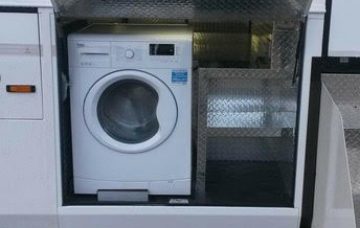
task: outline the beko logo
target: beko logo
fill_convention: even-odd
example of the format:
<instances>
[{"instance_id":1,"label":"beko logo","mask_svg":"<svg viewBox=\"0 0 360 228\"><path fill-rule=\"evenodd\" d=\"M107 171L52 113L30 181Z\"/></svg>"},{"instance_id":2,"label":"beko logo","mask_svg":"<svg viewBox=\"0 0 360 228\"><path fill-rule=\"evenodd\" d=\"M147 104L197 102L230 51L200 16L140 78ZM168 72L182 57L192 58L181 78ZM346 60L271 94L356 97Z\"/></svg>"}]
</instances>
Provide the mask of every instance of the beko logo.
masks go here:
<instances>
[{"instance_id":1,"label":"beko logo","mask_svg":"<svg viewBox=\"0 0 360 228\"><path fill-rule=\"evenodd\" d=\"M78 48L82 48L85 47L85 44L81 43L76 43L76 45Z\"/></svg>"}]
</instances>

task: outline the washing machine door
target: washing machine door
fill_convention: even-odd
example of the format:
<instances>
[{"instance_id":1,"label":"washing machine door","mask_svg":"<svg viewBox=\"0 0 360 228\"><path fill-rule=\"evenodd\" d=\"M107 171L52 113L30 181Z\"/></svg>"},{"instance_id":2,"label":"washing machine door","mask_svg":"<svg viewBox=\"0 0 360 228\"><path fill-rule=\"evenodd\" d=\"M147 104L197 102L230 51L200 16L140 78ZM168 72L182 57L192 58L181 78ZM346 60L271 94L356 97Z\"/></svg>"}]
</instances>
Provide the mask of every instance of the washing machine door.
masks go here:
<instances>
[{"instance_id":1,"label":"washing machine door","mask_svg":"<svg viewBox=\"0 0 360 228\"><path fill-rule=\"evenodd\" d=\"M85 99L84 106L84 116L86 124L90 132L99 142L108 147L119 152L126 153L142 153L150 150L158 146L166 140L172 133L177 122L178 110L177 104L174 95L166 84L158 78L151 74L145 72L134 70L125 70L111 73L103 77L94 84L89 91Z\"/></svg>"}]
</instances>

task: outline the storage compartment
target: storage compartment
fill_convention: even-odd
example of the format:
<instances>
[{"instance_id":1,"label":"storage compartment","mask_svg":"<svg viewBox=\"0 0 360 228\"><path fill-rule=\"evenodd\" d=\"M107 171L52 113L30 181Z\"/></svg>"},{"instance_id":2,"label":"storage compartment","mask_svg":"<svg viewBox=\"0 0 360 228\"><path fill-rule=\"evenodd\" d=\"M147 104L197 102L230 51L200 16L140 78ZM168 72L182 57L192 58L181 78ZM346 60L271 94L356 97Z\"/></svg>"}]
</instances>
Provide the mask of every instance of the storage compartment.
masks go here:
<instances>
[{"instance_id":1,"label":"storage compartment","mask_svg":"<svg viewBox=\"0 0 360 228\"><path fill-rule=\"evenodd\" d=\"M295 134L297 110L297 86L293 83L291 71L283 70L209 69L200 69L200 83L199 126L197 168L197 194L204 195L209 194L211 198L219 197L231 203L235 201L244 206L292 206L294 190L295 149Z\"/></svg>"},{"instance_id":2,"label":"storage compartment","mask_svg":"<svg viewBox=\"0 0 360 228\"><path fill-rule=\"evenodd\" d=\"M38 15L34 13L0 13L0 28L1 32L0 41L0 102L1 106L0 111L0 119L40 119L43 117L42 96L41 70L40 59L39 31L38 24Z\"/></svg>"},{"instance_id":3,"label":"storage compartment","mask_svg":"<svg viewBox=\"0 0 360 228\"><path fill-rule=\"evenodd\" d=\"M294 194L296 157L299 84L300 48L301 22L288 22L232 21L228 23L177 19L140 19L131 18L104 21L111 23L138 24L185 24L193 28L193 116L192 121L193 135L192 196L180 196L170 195L150 196L148 202L99 202L96 195L86 195L74 194L73 181L73 172L70 124L69 94L64 83L62 107L62 139L63 205L147 205L224 206L277 207L294 207ZM60 63L64 75L68 76L68 67L66 39L68 34L78 30L95 21L89 20L75 20L70 22L63 20L59 29L63 34L59 51L64 53Z\"/></svg>"}]
</instances>

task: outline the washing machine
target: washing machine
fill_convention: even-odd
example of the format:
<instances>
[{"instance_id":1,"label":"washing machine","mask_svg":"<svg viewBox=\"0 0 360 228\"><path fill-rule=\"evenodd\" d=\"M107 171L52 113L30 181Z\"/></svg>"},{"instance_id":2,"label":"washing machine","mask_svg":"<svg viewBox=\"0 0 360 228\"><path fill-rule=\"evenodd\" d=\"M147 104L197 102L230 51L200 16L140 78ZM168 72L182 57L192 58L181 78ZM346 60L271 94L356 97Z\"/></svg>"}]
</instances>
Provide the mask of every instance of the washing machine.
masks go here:
<instances>
[{"instance_id":1,"label":"washing machine","mask_svg":"<svg viewBox=\"0 0 360 228\"><path fill-rule=\"evenodd\" d=\"M74 184L75 194L96 194L101 190L118 190L122 191L141 190L147 191L151 195L189 195L191 191L191 123L192 77L192 30L186 25L98 25L91 26L68 36L69 70L70 88Z\"/></svg>"}]
</instances>

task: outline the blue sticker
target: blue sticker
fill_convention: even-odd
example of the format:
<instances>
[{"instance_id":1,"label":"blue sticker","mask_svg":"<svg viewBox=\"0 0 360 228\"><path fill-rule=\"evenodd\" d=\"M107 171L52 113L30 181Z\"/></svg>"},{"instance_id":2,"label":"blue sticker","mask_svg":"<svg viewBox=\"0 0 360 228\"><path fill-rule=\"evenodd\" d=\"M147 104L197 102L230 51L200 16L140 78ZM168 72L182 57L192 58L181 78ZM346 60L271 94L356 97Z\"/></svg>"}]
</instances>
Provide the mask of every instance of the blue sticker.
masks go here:
<instances>
[{"instance_id":1,"label":"blue sticker","mask_svg":"<svg viewBox=\"0 0 360 228\"><path fill-rule=\"evenodd\" d=\"M188 80L188 71L186 70L173 70L172 73L172 83L175 83L186 84Z\"/></svg>"}]
</instances>

